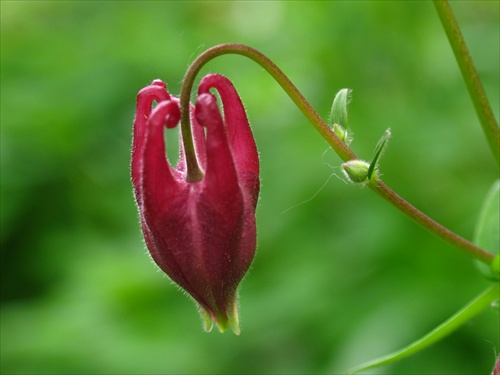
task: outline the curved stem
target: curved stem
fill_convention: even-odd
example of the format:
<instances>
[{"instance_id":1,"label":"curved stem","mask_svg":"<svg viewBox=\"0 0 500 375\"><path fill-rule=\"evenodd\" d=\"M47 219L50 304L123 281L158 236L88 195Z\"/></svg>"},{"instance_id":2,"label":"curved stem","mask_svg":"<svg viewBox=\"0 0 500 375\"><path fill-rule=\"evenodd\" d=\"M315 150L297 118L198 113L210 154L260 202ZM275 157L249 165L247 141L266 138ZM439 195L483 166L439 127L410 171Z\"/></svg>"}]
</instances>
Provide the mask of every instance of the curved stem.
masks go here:
<instances>
[{"instance_id":1,"label":"curved stem","mask_svg":"<svg viewBox=\"0 0 500 375\"><path fill-rule=\"evenodd\" d=\"M461 32L452 10L447 0L434 0L435 7L446 33L472 101L493 155L499 165L500 163L500 130L496 121L482 84L468 50Z\"/></svg>"},{"instance_id":2,"label":"curved stem","mask_svg":"<svg viewBox=\"0 0 500 375\"><path fill-rule=\"evenodd\" d=\"M210 48L199 56L188 69L184 78L180 95L182 131L188 169L188 177L196 178L195 172L189 171L189 157L193 158L196 166L196 159L193 146L189 118L189 105L190 95L196 75L207 62L218 56L226 54L238 54L248 57L263 67L280 85L320 134L329 144L343 161L347 161L357 159L355 153L335 134L282 71L268 58L258 51L248 46L237 44L223 44ZM478 247L472 243L447 229L424 214L387 187L378 177L370 181L369 186L380 195L398 209L424 227L451 244L463 250L472 256L486 263L492 263L494 255Z\"/></svg>"},{"instance_id":3,"label":"curved stem","mask_svg":"<svg viewBox=\"0 0 500 375\"><path fill-rule=\"evenodd\" d=\"M198 181L203 176L198 173L189 120L189 106L190 96L196 75L207 62L218 56L226 54L237 54L245 56L256 62L260 65L275 79L317 130L328 142L335 151L344 161L356 159L356 156L350 148L338 137L334 134L326 123L321 118L290 80L286 76L270 59L258 51L250 47L239 44L223 44L210 48L196 58L188 69L184 77L180 95L181 117L181 128L186 155L188 179L188 181Z\"/></svg>"},{"instance_id":4,"label":"curved stem","mask_svg":"<svg viewBox=\"0 0 500 375\"><path fill-rule=\"evenodd\" d=\"M495 255L479 247L448 229L432 219L413 206L408 202L398 195L379 179L378 178L374 180L370 180L368 186L383 198L412 219L419 224L447 242L464 251L468 254L485 263L492 263Z\"/></svg>"}]
</instances>

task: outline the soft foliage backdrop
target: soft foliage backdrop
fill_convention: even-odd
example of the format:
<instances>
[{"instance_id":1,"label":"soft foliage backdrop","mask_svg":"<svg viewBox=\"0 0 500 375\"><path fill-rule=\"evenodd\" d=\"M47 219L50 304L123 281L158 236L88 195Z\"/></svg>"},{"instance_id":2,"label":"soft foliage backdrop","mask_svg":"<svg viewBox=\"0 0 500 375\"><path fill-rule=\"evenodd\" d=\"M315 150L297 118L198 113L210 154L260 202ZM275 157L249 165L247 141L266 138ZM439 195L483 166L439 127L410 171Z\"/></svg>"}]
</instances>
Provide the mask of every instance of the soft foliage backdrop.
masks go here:
<instances>
[{"instance_id":1,"label":"soft foliage backdrop","mask_svg":"<svg viewBox=\"0 0 500 375\"><path fill-rule=\"evenodd\" d=\"M419 227L368 190L345 183L339 168L340 161L263 69L239 56L226 56L210 63L203 71L223 73L234 82L246 106L261 155L262 190L258 211L258 254L239 294L243 335L204 333L194 305L153 266L143 245L129 179L129 153L136 92L156 78L162 78L177 95L186 66L204 49L223 42L245 43L262 51L277 63L326 119L335 93L344 86L354 89L349 121L355 135L353 150L362 158L369 158L377 140L389 126L394 134L380 166L386 182L410 202L466 238L472 238L480 206L497 172L442 27L431 2L295 2L1 1L1 372L5 374L220 373L339 373L349 367L395 349L419 337L457 311L487 285L470 259ZM437 345L378 372L405 374L488 374L500 345L498 314L489 310ZM498 120L499 114L499 3L494 1L452 3ZM168 131L169 157L175 160L177 131Z\"/></svg>"}]
</instances>

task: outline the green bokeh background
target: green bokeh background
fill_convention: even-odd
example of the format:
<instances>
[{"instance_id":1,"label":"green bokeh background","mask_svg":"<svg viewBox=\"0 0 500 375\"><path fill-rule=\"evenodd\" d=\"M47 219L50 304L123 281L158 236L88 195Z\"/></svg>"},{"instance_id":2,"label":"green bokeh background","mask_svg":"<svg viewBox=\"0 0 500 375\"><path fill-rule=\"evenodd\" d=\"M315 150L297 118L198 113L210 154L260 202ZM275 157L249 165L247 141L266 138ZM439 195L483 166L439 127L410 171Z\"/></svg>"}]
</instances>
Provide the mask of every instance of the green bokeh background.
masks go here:
<instances>
[{"instance_id":1,"label":"green bokeh background","mask_svg":"<svg viewBox=\"0 0 500 375\"><path fill-rule=\"evenodd\" d=\"M405 345L444 321L488 285L469 258L414 224L367 189L344 183L338 158L262 68L240 56L225 56L210 63L203 72L221 72L233 81L245 103L261 156L262 188L258 211L258 253L240 291L241 336L204 332L194 304L153 266L142 241L129 178L131 128L137 92L156 78L162 78L177 95L187 65L204 49L223 42L247 43L265 53L284 71L325 119L336 91L346 86L354 90L349 119L354 135L353 150L362 158L369 158L378 139L389 126L394 134L380 166L386 182L410 202L464 237L472 238L481 203L498 174L439 20L431 2L205 2L1 1L1 373L6 374L50 374L336 373ZM411 358L369 373L398 374L488 374L500 347L499 314L489 310L441 342ZM499 1L452 3L498 120L499 111ZM172 130L167 133L170 159L175 159L176 134Z\"/></svg>"}]
</instances>

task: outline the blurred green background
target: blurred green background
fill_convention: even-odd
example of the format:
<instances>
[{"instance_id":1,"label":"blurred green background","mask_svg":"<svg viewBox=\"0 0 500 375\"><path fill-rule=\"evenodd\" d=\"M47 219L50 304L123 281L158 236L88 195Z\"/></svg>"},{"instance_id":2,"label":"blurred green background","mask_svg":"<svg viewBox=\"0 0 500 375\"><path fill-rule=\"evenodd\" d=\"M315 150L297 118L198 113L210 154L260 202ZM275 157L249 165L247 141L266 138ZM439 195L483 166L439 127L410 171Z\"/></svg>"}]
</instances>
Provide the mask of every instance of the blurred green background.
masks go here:
<instances>
[{"instance_id":1,"label":"blurred green background","mask_svg":"<svg viewBox=\"0 0 500 375\"><path fill-rule=\"evenodd\" d=\"M143 244L129 178L129 154L136 93L156 78L162 78L176 96L187 65L205 49L222 42L242 42L263 51L283 69L325 119L336 91L346 86L354 90L349 119L354 135L353 150L362 158L369 158L378 139L389 126L394 134L380 166L386 182L410 202L461 235L471 239L483 198L498 174L439 20L431 2L295 2L1 1L1 373L6 374L49 374L336 373L410 343L449 317L488 285L469 258L410 221L367 189L344 183L338 158L262 68L240 56L226 56L213 61L202 71L223 73L233 81L246 105L261 156L262 189L258 211L258 253L240 291L241 336L204 332L195 307L151 262ZM408 359L369 373L400 374L489 374L500 345L499 314L489 310L440 343ZM499 118L499 1L452 2L495 114ZM168 131L169 150L175 150L176 131Z\"/></svg>"}]
</instances>

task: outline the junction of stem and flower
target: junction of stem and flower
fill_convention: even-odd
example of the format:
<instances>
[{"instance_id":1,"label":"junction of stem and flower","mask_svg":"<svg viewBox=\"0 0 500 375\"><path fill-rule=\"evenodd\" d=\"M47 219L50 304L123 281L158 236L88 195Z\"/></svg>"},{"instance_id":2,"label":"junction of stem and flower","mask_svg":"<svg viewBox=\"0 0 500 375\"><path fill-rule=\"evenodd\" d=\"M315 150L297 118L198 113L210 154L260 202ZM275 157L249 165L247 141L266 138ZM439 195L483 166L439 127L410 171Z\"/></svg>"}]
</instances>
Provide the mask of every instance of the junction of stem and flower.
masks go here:
<instances>
[{"instance_id":1,"label":"junction of stem and flower","mask_svg":"<svg viewBox=\"0 0 500 375\"><path fill-rule=\"evenodd\" d=\"M181 89L180 99L182 132L185 144L188 179L195 181L199 178L199 172L195 167L189 168L194 165L194 149L192 145L191 128L189 120L189 102L192 89L196 76L203 66L211 60L221 55L232 54L241 55L251 59L265 69L278 83L321 135L344 162L358 160L356 155L345 141L338 136L334 130L324 121L291 81L269 58L254 48L240 44L221 44L208 49L197 57L189 67L184 77ZM381 140L382 144L375 153L374 162L367 171L370 176L366 185L373 190L392 205L419 224L442 239L471 256L482 262L489 264L493 261L494 255L455 233L429 217L405 200L386 185L374 172L378 157L390 133L386 133Z\"/></svg>"}]
</instances>

